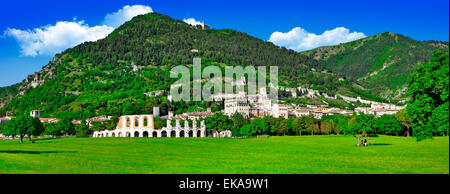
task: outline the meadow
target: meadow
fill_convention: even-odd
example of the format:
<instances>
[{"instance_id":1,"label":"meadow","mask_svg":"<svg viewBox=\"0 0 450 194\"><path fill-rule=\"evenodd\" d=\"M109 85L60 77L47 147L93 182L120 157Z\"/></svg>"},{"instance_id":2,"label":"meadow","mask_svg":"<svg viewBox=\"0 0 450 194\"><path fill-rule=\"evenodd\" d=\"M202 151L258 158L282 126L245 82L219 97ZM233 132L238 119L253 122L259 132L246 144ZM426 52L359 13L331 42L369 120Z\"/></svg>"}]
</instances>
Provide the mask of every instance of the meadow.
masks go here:
<instances>
[{"instance_id":1,"label":"meadow","mask_svg":"<svg viewBox=\"0 0 450 194\"><path fill-rule=\"evenodd\" d=\"M366 147L357 147L355 137L330 135L331 136L291 136L238 139L195 138L59 138L35 139L35 144L25 139L24 144L20 144L18 140L0 140L0 174L14 173L37 174L89 174L93 173L122 174L186 174L207 174L211 173L228 174L234 173L241 174L265 173L284 174L411 174L449 174L449 137L435 137L434 139L418 142L413 137L404 137L382 136L373 138L373 145Z\"/></svg>"}]
</instances>

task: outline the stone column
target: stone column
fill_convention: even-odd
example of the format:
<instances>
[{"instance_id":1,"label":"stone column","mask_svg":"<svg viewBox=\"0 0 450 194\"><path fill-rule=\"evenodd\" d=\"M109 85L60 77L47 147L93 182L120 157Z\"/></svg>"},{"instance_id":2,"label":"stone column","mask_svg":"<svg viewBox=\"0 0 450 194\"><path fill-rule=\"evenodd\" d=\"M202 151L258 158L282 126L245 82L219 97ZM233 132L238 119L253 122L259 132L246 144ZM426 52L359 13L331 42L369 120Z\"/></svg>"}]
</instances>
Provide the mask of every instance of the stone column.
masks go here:
<instances>
[{"instance_id":1,"label":"stone column","mask_svg":"<svg viewBox=\"0 0 450 194\"><path fill-rule=\"evenodd\" d=\"M169 129L173 128L172 127L171 125L171 121L169 118L166 123L168 123L166 125L168 126L165 126Z\"/></svg>"},{"instance_id":2,"label":"stone column","mask_svg":"<svg viewBox=\"0 0 450 194\"><path fill-rule=\"evenodd\" d=\"M187 131L189 128L189 124L187 120L186 119L184 123L185 127L184 127Z\"/></svg>"},{"instance_id":3,"label":"stone column","mask_svg":"<svg viewBox=\"0 0 450 194\"><path fill-rule=\"evenodd\" d=\"M149 127L149 128L154 129L154 119L152 115L151 116L150 115L148 119L149 125L148 123Z\"/></svg>"},{"instance_id":4,"label":"stone column","mask_svg":"<svg viewBox=\"0 0 450 194\"><path fill-rule=\"evenodd\" d=\"M195 118L193 121L193 129L197 129L197 120Z\"/></svg>"},{"instance_id":5,"label":"stone column","mask_svg":"<svg viewBox=\"0 0 450 194\"><path fill-rule=\"evenodd\" d=\"M180 120L178 119L176 119L176 128L181 128L180 124Z\"/></svg>"}]
</instances>

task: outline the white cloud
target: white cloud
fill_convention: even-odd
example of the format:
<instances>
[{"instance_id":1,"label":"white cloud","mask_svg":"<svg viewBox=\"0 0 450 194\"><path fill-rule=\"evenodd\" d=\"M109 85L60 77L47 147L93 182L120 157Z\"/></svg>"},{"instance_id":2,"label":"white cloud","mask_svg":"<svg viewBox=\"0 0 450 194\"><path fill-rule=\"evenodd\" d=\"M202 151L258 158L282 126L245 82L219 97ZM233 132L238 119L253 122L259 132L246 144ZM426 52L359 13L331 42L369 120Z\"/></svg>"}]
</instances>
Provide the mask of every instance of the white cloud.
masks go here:
<instances>
[{"instance_id":1,"label":"white cloud","mask_svg":"<svg viewBox=\"0 0 450 194\"><path fill-rule=\"evenodd\" d=\"M22 30L9 28L5 31L5 35L10 36L16 39L20 45L22 54L26 56L47 55L51 56L66 49L87 41L95 41L105 37L115 29L106 25L90 27L82 21L74 22L61 21L53 25L49 25L31 30Z\"/></svg>"},{"instance_id":2,"label":"white cloud","mask_svg":"<svg viewBox=\"0 0 450 194\"><path fill-rule=\"evenodd\" d=\"M366 37L365 33L357 32L351 32L346 28L342 27L338 27L332 30L328 30L319 35L312 33L307 32L306 30L299 27L297 27L286 33L280 32L275 32L270 36L269 41L276 45L281 46L298 51L303 51L313 49L322 46L329 46L352 41L355 40Z\"/></svg>"},{"instance_id":3,"label":"white cloud","mask_svg":"<svg viewBox=\"0 0 450 194\"><path fill-rule=\"evenodd\" d=\"M87 41L95 41L104 38L114 30L114 29L135 16L152 12L152 9L148 6L137 5L129 6L128 5L114 13L108 14L106 15L102 25L99 25L91 27L83 21L76 21L75 17L73 21L60 21L53 25L48 25L30 30L31 29L24 30L12 28L7 28L4 33L5 36L14 38L20 45L22 55L27 56L45 55L50 56Z\"/></svg>"},{"instance_id":4,"label":"white cloud","mask_svg":"<svg viewBox=\"0 0 450 194\"><path fill-rule=\"evenodd\" d=\"M142 15L153 12L152 8L148 6L140 5L135 5L131 6L127 5L121 9L116 12L107 14L104 19L103 24L116 28L123 24L124 23L130 20L134 17L140 15Z\"/></svg>"},{"instance_id":5,"label":"white cloud","mask_svg":"<svg viewBox=\"0 0 450 194\"><path fill-rule=\"evenodd\" d=\"M188 18L186 19L187 18L183 19L184 22L188 24L196 26L194 25L202 25L202 22L195 20L197 19L192 18Z\"/></svg>"}]
</instances>

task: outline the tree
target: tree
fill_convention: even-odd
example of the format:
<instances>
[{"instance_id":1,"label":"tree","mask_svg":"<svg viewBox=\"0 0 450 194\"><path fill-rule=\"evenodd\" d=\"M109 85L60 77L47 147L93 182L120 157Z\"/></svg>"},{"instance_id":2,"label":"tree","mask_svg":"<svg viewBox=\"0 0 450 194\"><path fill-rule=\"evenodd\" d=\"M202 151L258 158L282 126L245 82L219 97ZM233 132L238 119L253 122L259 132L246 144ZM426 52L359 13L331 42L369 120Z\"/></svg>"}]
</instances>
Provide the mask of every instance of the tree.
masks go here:
<instances>
[{"instance_id":1,"label":"tree","mask_svg":"<svg viewBox=\"0 0 450 194\"><path fill-rule=\"evenodd\" d=\"M288 134L294 134L293 128L293 124L294 120L293 118L290 118L286 120L286 130Z\"/></svg>"},{"instance_id":2,"label":"tree","mask_svg":"<svg viewBox=\"0 0 450 194\"><path fill-rule=\"evenodd\" d=\"M407 111L411 117L414 134L418 141L429 138L432 138L433 134L436 132L435 127L439 127L432 121L449 126L448 114L449 78L449 57L448 52L445 53L437 49L432 56L430 62L428 62L418 66L410 76L408 82L408 94L410 97L410 101L408 102Z\"/></svg>"},{"instance_id":3,"label":"tree","mask_svg":"<svg viewBox=\"0 0 450 194\"><path fill-rule=\"evenodd\" d=\"M411 123L412 121L408 113L406 108L399 111L395 114L395 117L399 123L405 127L406 127L406 136L408 136L408 138L411 134L410 130L411 128Z\"/></svg>"},{"instance_id":4,"label":"tree","mask_svg":"<svg viewBox=\"0 0 450 194\"><path fill-rule=\"evenodd\" d=\"M44 130L44 128L42 124L38 118L32 117L28 115L21 115L16 118L14 118L7 122L3 128L3 134L6 135L19 136L21 144L22 142L23 144L23 138L28 135L28 136L31 140L31 136L36 135L40 135Z\"/></svg>"},{"instance_id":5,"label":"tree","mask_svg":"<svg viewBox=\"0 0 450 194\"><path fill-rule=\"evenodd\" d=\"M87 125L86 120L82 120L81 124L76 126L75 127L76 134L77 136L86 137L89 135L89 127Z\"/></svg>"},{"instance_id":6,"label":"tree","mask_svg":"<svg viewBox=\"0 0 450 194\"><path fill-rule=\"evenodd\" d=\"M398 137L398 135L402 130L402 128L400 124L396 119L394 115L383 115L380 117L376 118L373 127L377 133L385 133L396 134Z\"/></svg>"},{"instance_id":7,"label":"tree","mask_svg":"<svg viewBox=\"0 0 450 194\"><path fill-rule=\"evenodd\" d=\"M430 126L434 129L434 133L438 135L448 135L449 133L449 102L447 102L437 107L433 112L429 123L433 126Z\"/></svg>"},{"instance_id":8,"label":"tree","mask_svg":"<svg viewBox=\"0 0 450 194\"><path fill-rule=\"evenodd\" d=\"M70 119L66 118L61 119L58 123L58 129L67 135L71 135L75 133L75 128Z\"/></svg>"},{"instance_id":9,"label":"tree","mask_svg":"<svg viewBox=\"0 0 450 194\"><path fill-rule=\"evenodd\" d=\"M247 118L246 120L240 113L235 113L231 119L232 119L233 125L232 130L231 128L232 134L236 136L240 134L239 130L245 125L248 124Z\"/></svg>"},{"instance_id":10,"label":"tree","mask_svg":"<svg viewBox=\"0 0 450 194\"><path fill-rule=\"evenodd\" d=\"M286 134L287 128L286 124L286 120L284 119L280 119L278 123L278 127L277 134L287 135Z\"/></svg>"},{"instance_id":11,"label":"tree","mask_svg":"<svg viewBox=\"0 0 450 194\"><path fill-rule=\"evenodd\" d=\"M61 134L61 130L59 130L58 125L58 123L44 123L44 129L45 129L43 134L47 135L56 136Z\"/></svg>"},{"instance_id":12,"label":"tree","mask_svg":"<svg viewBox=\"0 0 450 194\"><path fill-rule=\"evenodd\" d=\"M206 127L208 131L219 131L232 130L233 123L231 119L227 116L226 116L221 113L217 113L205 119L205 121Z\"/></svg>"},{"instance_id":13,"label":"tree","mask_svg":"<svg viewBox=\"0 0 450 194\"><path fill-rule=\"evenodd\" d=\"M293 130L296 134L301 135L302 135L302 132L307 132L309 127L308 120L310 119L309 116L303 116L299 118L296 118L293 122Z\"/></svg>"},{"instance_id":14,"label":"tree","mask_svg":"<svg viewBox=\"0 0 450 194\"><path fill-rule=\"evenodd\" d=\"M331 121L329 120L324 120L320 122L320 130L321 134L330 134L333 130L332 119Z\"/></svg>"},{"instance_id":15,"label":"tree","mask_svg":"<svg viewBox=\"0 0 450 194\"><path fill-rule=\"evenodd\" d=\"M257 133L263 135L263 134L267 134L267 133L269 129L267 122L266 123L265 119L259 118L254 119L251 123L252 129Z\"/></svg>"},{"instance_id":16,"label":"tree","mask_svg":"<svg viewBox=\"0 0 450 194\"><path fill-rule=\"evenodd\" d=\"M256 134L256 132L252 126L251 124L246 124L248 125L245 125L242 127L241 128L239 131L240 131L240 135L243 136L254 136L252 135Z\"/></svg>"},{"instance_id":17,"label":"tree","mask_svg":"<svg viewBox=\"0 0 450 194\"><path fill-rule=\"evenodd\" d=\"M355 136L359 134L376 134L377 132L373 128L375 117L374 115L361 113L358 116L355 112L355 114L353 114L351 119L348 122L347 126L343 130L346 135L351 135Z\"/></svg>"}]
</instances>

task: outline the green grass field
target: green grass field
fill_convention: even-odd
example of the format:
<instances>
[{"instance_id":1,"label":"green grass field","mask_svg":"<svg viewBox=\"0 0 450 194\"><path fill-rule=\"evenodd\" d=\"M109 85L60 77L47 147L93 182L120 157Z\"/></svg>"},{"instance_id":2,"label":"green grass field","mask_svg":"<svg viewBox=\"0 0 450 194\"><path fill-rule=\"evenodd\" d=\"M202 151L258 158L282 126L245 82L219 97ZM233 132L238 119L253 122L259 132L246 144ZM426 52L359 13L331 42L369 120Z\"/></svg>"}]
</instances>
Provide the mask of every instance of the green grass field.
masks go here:
<instances>
[{"instance_id":1,"label":"green grass field","mask_svg":"<svg viewBox=\"0 0 450 194\"><path fill-rule=\"evenodd\" d=\"M236 173L240 174L255 173L309 174L314 173L368 173L372 174L385 173L418 173L449 174L449 137L439 137L421 142L416 142L414 138L383 136L374 138L374 145L370 147L357 147L355 138L346 136L298 136L296 137L278 137L239 139L187 138L168 138L164 139L152 138L72 138L42 139L33 144L26 140L24 144L20 144L18 140L0 140L0 173L133 173L179 174L184 173Z\"/></svg>"}]
</instances>

